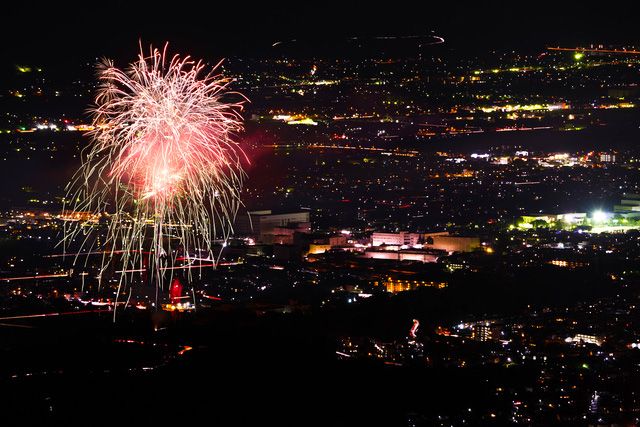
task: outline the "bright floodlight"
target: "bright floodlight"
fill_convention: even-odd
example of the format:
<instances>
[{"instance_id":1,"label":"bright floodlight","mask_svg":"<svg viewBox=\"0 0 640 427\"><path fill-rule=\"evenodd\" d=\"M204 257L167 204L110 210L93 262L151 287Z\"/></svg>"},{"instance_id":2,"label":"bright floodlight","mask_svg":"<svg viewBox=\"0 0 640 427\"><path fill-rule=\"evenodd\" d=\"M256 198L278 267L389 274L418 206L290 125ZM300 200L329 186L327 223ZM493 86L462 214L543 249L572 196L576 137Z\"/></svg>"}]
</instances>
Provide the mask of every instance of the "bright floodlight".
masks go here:
<instances>
[{"instance_id":1,"label":"bright floodlight","mask_svg":"<svg viewBox=\"0 0 640 427\"><path fill-rule=\"evenodd\" d=\"M600 210L599 210L592 212L592 218L594 222L600 223L605 222L608 218L608 214Z\"/></svg>"}]
</instances>

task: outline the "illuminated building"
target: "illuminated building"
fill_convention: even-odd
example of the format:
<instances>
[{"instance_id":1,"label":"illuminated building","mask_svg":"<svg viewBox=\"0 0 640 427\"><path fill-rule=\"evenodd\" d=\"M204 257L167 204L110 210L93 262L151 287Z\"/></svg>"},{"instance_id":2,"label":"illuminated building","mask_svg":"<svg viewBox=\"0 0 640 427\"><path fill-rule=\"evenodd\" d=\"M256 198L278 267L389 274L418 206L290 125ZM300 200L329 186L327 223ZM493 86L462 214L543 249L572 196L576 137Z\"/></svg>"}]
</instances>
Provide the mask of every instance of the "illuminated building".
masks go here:
<instances>
[{"instance_id":1,"label":"illuminated building","mask_svg":"<svg viewBox=\"0 0 640 427\"><path fill-rule=\"evenodd\" d=\"M559 259L549 260L548 264L553 265L559 267L573 269L578 268L585 267L589 265L589 263L585 262Z\"/></svg>"},{"instance_id":2,"label":"illuminated building","mask_svg":"<svg viewBox=\"0 0 640 427\"><path fill-rule=\"evenodd\" d=\"M616 163L616 154L614 153L601 153L600 156L600 162L607 163Z\"/></svg>"},{"instance_id":3,"label":"illuminated building","mask_svg":"<svg viewBox=\"0 0 640 427\"><path fill-rule=\"evenodd\" d=\"M294 243L294 236L296 231L299 231L295 228L279 227L276 227L264 232L259 235L258 240L260 243L269 244L285 244L290 245Z\"/></svg>"},{"instance_id":4,"label":"illuminated building","mask_svg":"<svg viewBox=\"0 0 640 427\"><path fill-rule=\"evenodd\" d=\"M309 117L302 115L273 115L273 120L279 121L283 121L290 125L311 125L316 126L318 123Z\"/></svg>"},{"instance_id":5,"label":"illuminated building","mask_svg":"<svg viewBox=\"0 0 640 427\"><path fill-rule=\"evenodd\" d=\"M569 343L586 344L590 344L600 346L603 344L604 340L603 338L594 335L582 334L576 334L573 338L569 337L565 339L565 342Z\"/></svg>"},{"instance_id":6,"label":"illuminated building","mask_svg":"<svg viewBox=\"0 0 640 427\"><path fill-rule=\"evenodd\" d=\"M312 243L309 245L309 249L308 254L318 254L323 253L328 251L332 248L332 244Z\"/></svg>"},{"instance_id":7,"label":"illuminated building","mask_svg":"<svg viewBox=\"0 0 640 427\"><path fill-rule=\"evenodd\" d=\"M450 253L455 252L471 252L481 247L480 237L453 236L446 232L441 232L439 233L428 233L422 235L423 244L423 248L426 249L442 250Z\"/></svg>"},{"instance_id":8,"label":"illuminated building","mask_svg":"<svg viewBox=\"0 0 640 427\"><path fill-rule=\"evenodd\" d=\"M395 245L400 246L414 246L418 244L421 237L420 233L411 233L404 231L397 233L392 233L376 232L372 234L372 246L377 246L386 245L391 246Z\"/></svg>"},{"instance_id":9,"label":"illuminated building","mask_svg":"<svg viewBox=\"0 0 640 427\"><path fill-rule=\"evenodd\" d=\"M347 244L347 237L343 234L335 236L333 236L329 237L328 242L331 247L334 247L343 246Z\"/></svg>"},{"instance_id":10,"label":"illuminated building","mask_svg":"<svg viewBox=\"0 0 640 427\"><path fill-rule=\"evenodd\" d=\"M434 287L438 289L442 289L447 287L447 282L441 282L422 280L401 279L388 277L383 282L375 281L373 286L381 286L385 287L386 291L390 293L396 293L415 290L422 287Z\"/></svg>"},{"instance_id":11,"label":"illuminated building","mask_svg":"<svg viewBox=\"0 0 640 427\"><path fill-rule=\"evenodd\" d=\"M631 217L640 216L640 194L628 193L624 193L620 205L614 205L614 213L627 214L623 216Z\"/></svg>"},{"instance_id":12,"label":"illuminated building","mask_svg":"<svg viewBox=\"0 0 640 427\"><path fill-rule=\"evenodd\" d=\"M376 232L372 234L371 241L373 247L389 246L392 251L396 246L400 249L429 249L450 252L470 252L480 247L480 239L476 237L451 236L448 232L426 233L412 233L403 231L398 233L388 233Z\"/></svg>"},{"instance_id":13,"label":"illuminated building","mask_svg":"<svg viewBox=\"0 0 640 427\"><path fill-rule=\"evenodd\" d=\"M174 303L162 304L162 306L163 310L172 312L175 311L181 312L195 310L195 305L194 307L193 303L186 301L188 302L182 302L175 304Z\"/></svg>"},{"instance_id":14,"label":"illuminated building","mask_svg":"<svg viewBox=\"0 0 640 427\"><path fill-rule=\"evenodd\" d=\"M476 324L472 328L472 334L471 338L477 341L485 342L494 341L499 341L501 336L501 329L500 325L494 323L488 322L481 322Z\"/></svg>"},{"instance_id":15,"label":"illuminated building","mask_svg":"<svg viewBox=\"0 0 640 427\"><path fill-rule=\"evenodd\" d=\"M548 223L562 221L571 224L579 224L585 221L587 217L587 213L566 213L562 214L549 214L527 215L522 216L522 219L525 224L530 224L536 221L544 221Z\"/></svg>"},{"instance_id":16,"label":"illuminated building","mask_svg":"<svg viewBox=\"0 0 640 427\"><path fill-rule=\"evenodd\" d=\"M385 260L408 261L417 261L425 263L433 263L437 262L439 258L445 254L444 252L440 252L417 249L405 250L389 250L385 249L369 248L361 255L365 258Z\"/></svg>"},{"instance_id":17,"label":"illuminated building","mask_svg":"<svg viewBox=\"0 0 640 427\"><path fill-rule=\"evenodd\" d=\"M308 211L285 213L274 213L270 210L251 211L246 215L238 215L235 225L235 230L238 235L257 237L259 243L274 243L291 244L294 232L307 233L311 231L310 215Z\"/></svg>"}]
</instances>

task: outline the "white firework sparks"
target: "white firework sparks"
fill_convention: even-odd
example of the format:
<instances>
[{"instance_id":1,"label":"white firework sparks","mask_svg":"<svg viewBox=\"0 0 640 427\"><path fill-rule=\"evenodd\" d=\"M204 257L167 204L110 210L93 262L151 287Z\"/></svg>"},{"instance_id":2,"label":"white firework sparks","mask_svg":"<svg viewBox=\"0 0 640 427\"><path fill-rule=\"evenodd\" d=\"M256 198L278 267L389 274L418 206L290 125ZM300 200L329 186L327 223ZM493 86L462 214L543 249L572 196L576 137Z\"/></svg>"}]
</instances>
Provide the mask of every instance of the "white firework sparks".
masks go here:
<instances>
[{"instance_id":1,"label":"white firework sparks","mask_svg":"<svg viewBox=\"0 0 640 427\"><path fill-rule=\"evenodd\" d=\"M204 62L174 56L168 59L165 48L162 52L152 48L147 56L141 49L138 59L126 70L117 69L111 61L104 60L97 71L100 84L92 113L94 130L90 132L91 144L82 152L83 163L69 187L68 198L72 211L88 213L88 220L69 222L65 228L65 246L74 241L80 245L80 252L91 252L97 243L86 230L99 228L94 218L105 218L102 222L107 229L100 276L106 273L109 266L115 266L119 273L117 295L131 288L132 279L142 271L149 271L158 288L176 268L188 267L181 262L193 262L192 258L208 259L215 264L221 254L214 242L226 242L232 232L232 225L241 203L240 194L245 175L241 162L247 159L234 137L243 129L240 113L245 98L226 89L230 81L217 72L218 64L207 72ZM231 96L239 101L226 102Z\"/></svg>"}]
</instances>

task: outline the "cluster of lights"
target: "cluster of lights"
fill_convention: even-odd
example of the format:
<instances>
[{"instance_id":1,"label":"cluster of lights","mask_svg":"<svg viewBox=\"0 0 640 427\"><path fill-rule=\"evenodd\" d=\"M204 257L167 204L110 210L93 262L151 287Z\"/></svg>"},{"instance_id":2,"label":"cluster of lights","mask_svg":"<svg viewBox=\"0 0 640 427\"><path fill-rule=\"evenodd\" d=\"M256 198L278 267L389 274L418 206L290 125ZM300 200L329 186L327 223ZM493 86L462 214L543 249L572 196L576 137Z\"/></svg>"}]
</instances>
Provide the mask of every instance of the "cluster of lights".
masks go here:
<instances>
[{"instance_id":1,"label":"cluster of lights","mask_svg":"<svg viewBox=\"0 0 640 427\"><path fill-rule=\"evenodd\" d=\"M165 311L169 311L171 312L176 311L181 312L193 310L195 309L195 307L192 303L188 302L180 302L180 303L173 304L175 303L163 304L162 307Z\"/></svg>"}]
</instances>

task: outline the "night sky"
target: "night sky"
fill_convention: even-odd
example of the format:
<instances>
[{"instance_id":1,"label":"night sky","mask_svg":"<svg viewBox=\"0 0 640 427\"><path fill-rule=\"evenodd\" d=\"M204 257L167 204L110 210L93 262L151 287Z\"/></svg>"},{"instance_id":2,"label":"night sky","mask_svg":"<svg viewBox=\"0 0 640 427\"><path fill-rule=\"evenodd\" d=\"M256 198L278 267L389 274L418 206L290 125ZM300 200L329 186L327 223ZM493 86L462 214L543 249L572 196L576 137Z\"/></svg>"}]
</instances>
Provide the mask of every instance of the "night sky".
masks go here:
<instances>
[{"instance_id":1,"label":"night sky","mask_svg":"<svg viewBox=\"0 0 640 427\"><path fill-rule=\"evenodd\" d=\"M388 7L376 2L353 2L349 4L318 2L269 2L258 7L247 1L227 2L222 7L216 2L166 2L135 2L118 0L98 2L50 2L16 1L3 5L0 14L0 49L3 53L2 67L23 60L45 62L70 62L100 56L131 58L136 52L139 38L146 43L161 44L168 40L177 50L190 52L196 56L217 57L224 55L262 55L274 41L292 39L309 40L330 45L333 41L344 37L421 34L435 33L445 38L450 48L477 51L515 47L537 49L547 44L640 44L640 26L637 21L640 5L636 2L607 1L593 7L587 2L542 1L408 2L390 2Z\"/></svg>"}]
</instances>

